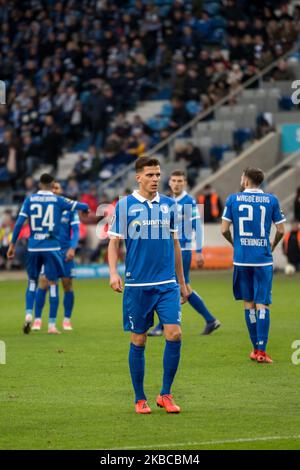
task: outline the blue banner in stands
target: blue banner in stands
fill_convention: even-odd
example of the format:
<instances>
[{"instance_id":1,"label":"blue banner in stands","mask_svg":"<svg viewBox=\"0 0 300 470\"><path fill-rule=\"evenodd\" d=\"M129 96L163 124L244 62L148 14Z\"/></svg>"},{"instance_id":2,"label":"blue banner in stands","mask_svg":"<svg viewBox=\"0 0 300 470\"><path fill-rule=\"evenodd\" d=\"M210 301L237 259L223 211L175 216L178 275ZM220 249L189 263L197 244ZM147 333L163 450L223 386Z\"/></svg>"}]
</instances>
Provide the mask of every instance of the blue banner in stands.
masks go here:
<instances>
[{"instance_id":1,"label":"blue banner in stands","mask_svg":"<svg viewBox=\"0 0 300 470\"><path fill-rule=\"evenodd\" d=\"M79 279L86 279L105 278L109 278L109 269L107 264L103 264L99 265L77 265L76 268L76 278ZM125 271L125 265L121 263L118 267L118 271L120 275L123 275Z\"/></svg>"},{"instance_id":2,"label":"blue banner in stands","mask_svg":"<svg viewBox=\"0 0 300 470\"><path fill-rule=\"evenodd\" d=\"M281 127L281 149L283 153L292 153L296 151L300 150L300 123L298 124L283 124Z\"/></svg>"}]
</instances>

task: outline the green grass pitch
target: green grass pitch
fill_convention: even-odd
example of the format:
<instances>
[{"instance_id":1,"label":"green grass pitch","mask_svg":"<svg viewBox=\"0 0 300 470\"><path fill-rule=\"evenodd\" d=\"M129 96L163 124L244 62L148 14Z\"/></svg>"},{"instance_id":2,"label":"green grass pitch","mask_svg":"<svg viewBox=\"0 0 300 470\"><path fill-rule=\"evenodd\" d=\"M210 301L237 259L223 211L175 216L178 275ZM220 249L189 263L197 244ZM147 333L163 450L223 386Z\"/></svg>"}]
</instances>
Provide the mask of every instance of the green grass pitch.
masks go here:
<instances>
[{"instance_id":1,"label":"green grass pitch","mask_svg":"<svg viewBox=\"0 0 300 470\"><path fill-rule=\"evenodd\" d=\"M180 415L169 415L155 406L155 397L160 392L162 373L162 357L164 342L163 338L149 338L147 347L145 388L153 413L147 416L135 415L132 390L127 363L129 335L122 331L121 296L112 292L106 280L75 281L76 307L74 313L74 331L48 337L46 330L46 314L42 332L33 332L26 337L21 331L23 319L25 281L0 282L1 313L0 318L0 340L5 341L7 350L7 364L0 366L0 449L200 449L300 449L300 367L291 362L293 340L300 340L300 276L288 277L276 275L274 282L269 351L275 361L273 365L260 365L249 361L248 356L251 349L246 330L242 304L232 300L231 273L203 272L192 276L193 285L222 323L222 327L210 337L202 337L203 320L187 304L183 308L183 336L182 359L173 389L176 400L183 410ZM60 306L59 326L61 322L62 310Z\"/></svg>"}]
</instances>

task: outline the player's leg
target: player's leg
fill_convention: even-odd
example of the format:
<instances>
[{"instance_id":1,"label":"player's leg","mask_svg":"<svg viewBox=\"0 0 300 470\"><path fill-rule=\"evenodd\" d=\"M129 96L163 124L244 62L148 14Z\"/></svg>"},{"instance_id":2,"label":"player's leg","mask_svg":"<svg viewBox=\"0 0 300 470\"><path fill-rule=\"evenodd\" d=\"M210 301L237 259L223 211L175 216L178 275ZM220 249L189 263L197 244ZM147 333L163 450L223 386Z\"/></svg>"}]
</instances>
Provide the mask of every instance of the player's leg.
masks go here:
<instances>
[{"instance_id":1,"label":"player's leg","mask_svg":"<svg viewBox=\"0 0 300 470\"><path fill-rule=\"evenodd\" d=\"M147 290L137 287L126 287L124 291L123 302L123 326L125 331L131 331L131 339L129 351L129 368L133 387L135 395L135 409L137 413L144 414L150 414L151 410L148 404L144 389L145 361L145 348L147 336L146 332L153 324L153 318L154 312L153 305L155 304L156 298L151 295L151 290Z\"/></svg>"},{"instance_id":2,"label":"player's leg","mask_svg":"<svg viewBox=\"0 0 300 470\"><path fill-rule=\"evenodd\" d=\"M167 412L174 413L180 413L180 407L176 405L171 394L171 388L179 365L181 348L181 316L180 293L178 285L175 286L166 291L161 292L159 300L156 306L156 309L161 322L164 326L165 346L163 360L163 382L160 394L157 398L157 405L165 408Z\"/></svg>"},{"instance_id":3,"label":"player's leg","mask_svg":"<svg viewBox=\"0 0 300 470\"><path fill-rule=\"evenodd\" d=\"M236 266L235 264L233 275L233 289L235 300L244 300L244 314L247 327L250 339L253 346L253 350L250 355L250 359L254 360L256 359L257 339L257 334L256 329L257 325L256 320L254 298L254 275L254 268L245 266Z\"/></svg>"},{"instance_id":4,"label":"player's leg","mask_svg":"<svg viewBox=\"0 0 300 470\"><path fill-rule=\"evenodd\" d=\"M44 273L44 269L42 268L40 277L39 281L39 285L36 291L35 302L35 319L32 328L33 331L37 331L41 330L42 322L41 318L42 316L42 312L45 304L46 296L48 288L48 281L45 276Z\"/></svg>"},{"instance_id":5,"label":"player's leg","mask_svg":"<svg viewBox=\"0 0 300 470\"><path fill-rule=\"evenodd\" d=\"M249 336L253 346L253 350L250 354L250 356L249 356L251 360L256 360L257 352L257 322L255 304L253 301L244 301L244 305L245 319L249 334Z\"/></svg>"},{"instance_id":6,"label":"player's leg","mask_svg":"<svg viewBox=\"0 0 300 470\"><path fill-rule=\"evenodd\" d=\"M221 326L221 324L219 320L213 316L206 306L203 300L197 292L193 291L191 286L187 281L188 297L188 301L191 306L205 319L206 325L202 333L204 335L208 335ZM187 278L189 281L189 276Z\"/></svg>"},{"instance_id":7,"label":"player's leg","mask_svg":"<svg viewBox=\"0 0 300 470\"><path fill-rule=\"evenodd\" d=\"M40 253L32 252L27 252L26 259L26 267L28 278L28 285L26 291L26 296L25 300L26 304L25 321L23 328L23 333L28 334L31 330L33 315L33 311L35 299L38 278L39 274L42 264Z\"/></svg>"},{"instance_id":8,"label":"player's leg","mask_svg":"<svg viewBox=\"0 0 300 470\"><path fill-rule=\"evenodd\" d=\"M72 329L71 318L73 310L74 302L74 297L73 282L71 277L65 277L67 278L62 278L62 283L64 291L64 302L63 300L64 308L64 312L63 329L66 331L71 331Z\"/></svg>"},{"instance_id":9,"label":"player's leg","mask_svg":"<svg viewBox=\"0 0 300 470\"><path fill-rule=\"evenodd\" d=\"M131 339L129 353L129 366L132 383L134 389L135 395L135 408L137 413L144 414L149 414L151 410L148 404L144 389L145 361L145 348L147 336L145 332L144 334L131 333Z\"/></svg>"},{"instance_id":10,"label":"player's leg","mask_svg":"<svg viewBox=\"0 0 300 470\"><path fill-rule=\"evenodd\" d=\"M56 322L59 303L59 298L58 281L59 277L64 277L65 273L64 272L63 259L61 255L58 251L54 251L45 254L44 257L45 275L49 282L49 299L50 309L49 314L48 333L53 334L60 334L56 327Z\"/></svg>"},{"instance_id":11,"label":"player's leg","mask_svg":"<svg viewBox=\"0 0 300 470\"><path fill-rule=\"evenodd\" d=\"M258 344L257 361L260 362L273 363L272 359L266 354L266 350L268 341L270 325L270 305L272 302L272 298L271 294L272 290L273 270L273 266L267 266L263 267L255 267L254 286L254 299L256 304L257 320L257 340Z\"/></svg>"}]
</instances>

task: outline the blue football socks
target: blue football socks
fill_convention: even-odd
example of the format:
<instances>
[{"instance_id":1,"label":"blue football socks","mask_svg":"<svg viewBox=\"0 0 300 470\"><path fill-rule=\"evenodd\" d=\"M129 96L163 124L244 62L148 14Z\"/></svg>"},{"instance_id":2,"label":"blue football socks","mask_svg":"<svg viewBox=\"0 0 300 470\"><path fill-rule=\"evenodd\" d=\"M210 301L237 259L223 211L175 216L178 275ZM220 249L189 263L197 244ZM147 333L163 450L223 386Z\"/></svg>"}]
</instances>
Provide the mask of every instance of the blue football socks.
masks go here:
<instances>
[{"instance_id":1,"label":"blue football socks","mask_svg":"<svg viewBox=\"0 0 300 470\"><path fill-rule=\"evenodd\" d=\"M26 316L28 315L32 315L35 300L36 286L36 281L34 280L29 280L28 282L28 286L26 292Z\"/></svg>"},{"instance_id":2,"label":"blue football socks","mask_svg":"<svg viewBox=\"0 0 300 470\"><path fill-rule=\"evenodd\" d=\"M256 313L255 309L245 309L245 318L249 333L250 339L252 343L254 349L257 349L257 324Z\"/></svg>"},{"instance_id":3,"label":"blue football socks","mask_svg":"<svg viewBox=\"0 0 300 470\"><path fill-rule=\"evenodd\" d=\"M211 322L215 320L215 318L209 311L205 305L201 297L200 297L194 290L188 298L188 301L191 306L201 315L203 316L206 321L207 322Z\"/></svg>"},{"instance_id":4,"label":"blue football socks","mask_svg":"<svg viewBox=\"0 0 300 470\"><path fill-rule=\"evenodd\" d=\"M144 383L145 363L145 359L144 354L145 350L145 346L137 346L131 343L129 353L129 365L131 377L132 382L135 393L135 403L140 400L146 399L144 391Z\"/></svg>"},{"instance_id":5,"label":"blue football socks","mask_svg":"<svg viewBox=\"0 0 300 470\"><path fill-rule=\"evenodd\" d=\"M166 340L163 361L163 384L161 392L161 395L170 394L172 384L179 364L180 356L181 345L181 341L172 341Z\"/></svg>"},{"instance_id":6,"label":"blue football socks","mask_svg":"<svg viewBox=\"0 0 300 470\"><path fill-rule=\"evenodd\" d=\"M74 303L74 291L64 292L64 317L70 319L72 314Z\"/></svg>"},{"instance_id":7,"label":"blue football socks","mask_svg":"<svg viewBox=\"0 0 300 470\"><path fill-rule=\"evenodd\" d=\"M47 291L47 289L44 289L38 288L36 292L35 301L35 319L41 319L42 315L42 313L45 303Z\"/></svg>"},{"instance_id":8,"label":"blue football socks","mask_svg":"<svg viewBox=\"0 0 300 470\"><path fill-rule=\"evenodd\" d=\"M50 306L49 321L49 325L55 325L56 321L58 308L59 304L59 298L58 285L50 285L49 290L49 300Z\"/></svg>"},{"instance_id":9,"label":"blue football socks","mask_svg":"<svg viewBox=\"0 0 300 470\"><path fill-rule=\"evenodd\" d=\"M260 309L258 310L257 311L257 338L258 344L257 349L264 351L266 350L268 339L270 323L270 310L268 309Z\"/></svg>"}]
</instances>

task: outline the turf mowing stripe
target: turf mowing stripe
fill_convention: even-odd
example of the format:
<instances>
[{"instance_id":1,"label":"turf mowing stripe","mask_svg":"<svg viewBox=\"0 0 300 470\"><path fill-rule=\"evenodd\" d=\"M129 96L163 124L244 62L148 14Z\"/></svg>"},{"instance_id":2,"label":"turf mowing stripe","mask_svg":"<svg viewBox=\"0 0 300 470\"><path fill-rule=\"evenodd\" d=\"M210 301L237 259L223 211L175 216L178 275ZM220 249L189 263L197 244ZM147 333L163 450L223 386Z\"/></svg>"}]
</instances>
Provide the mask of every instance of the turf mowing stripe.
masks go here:
<instances>
[{"instance_id":1,"label":"turf mowing stripe","mask_svg":"<svg viewBox=\"0 0 300 470\"><path fill-rule=\"evenodd\" d=\"M129 447L115 448L109 450L132 450L151 449L155 449L171 447L179 446L177 447L188 446L201 446L220 445L230 443L243 443L252 442L267 441L296 439L300 439L300 435L296 435L294 436L272 436L252 438L242 438L223 440L210 441L194 442L186 442L176 443L160 444L144 446Z\"/></svg>"}]
</instances>

